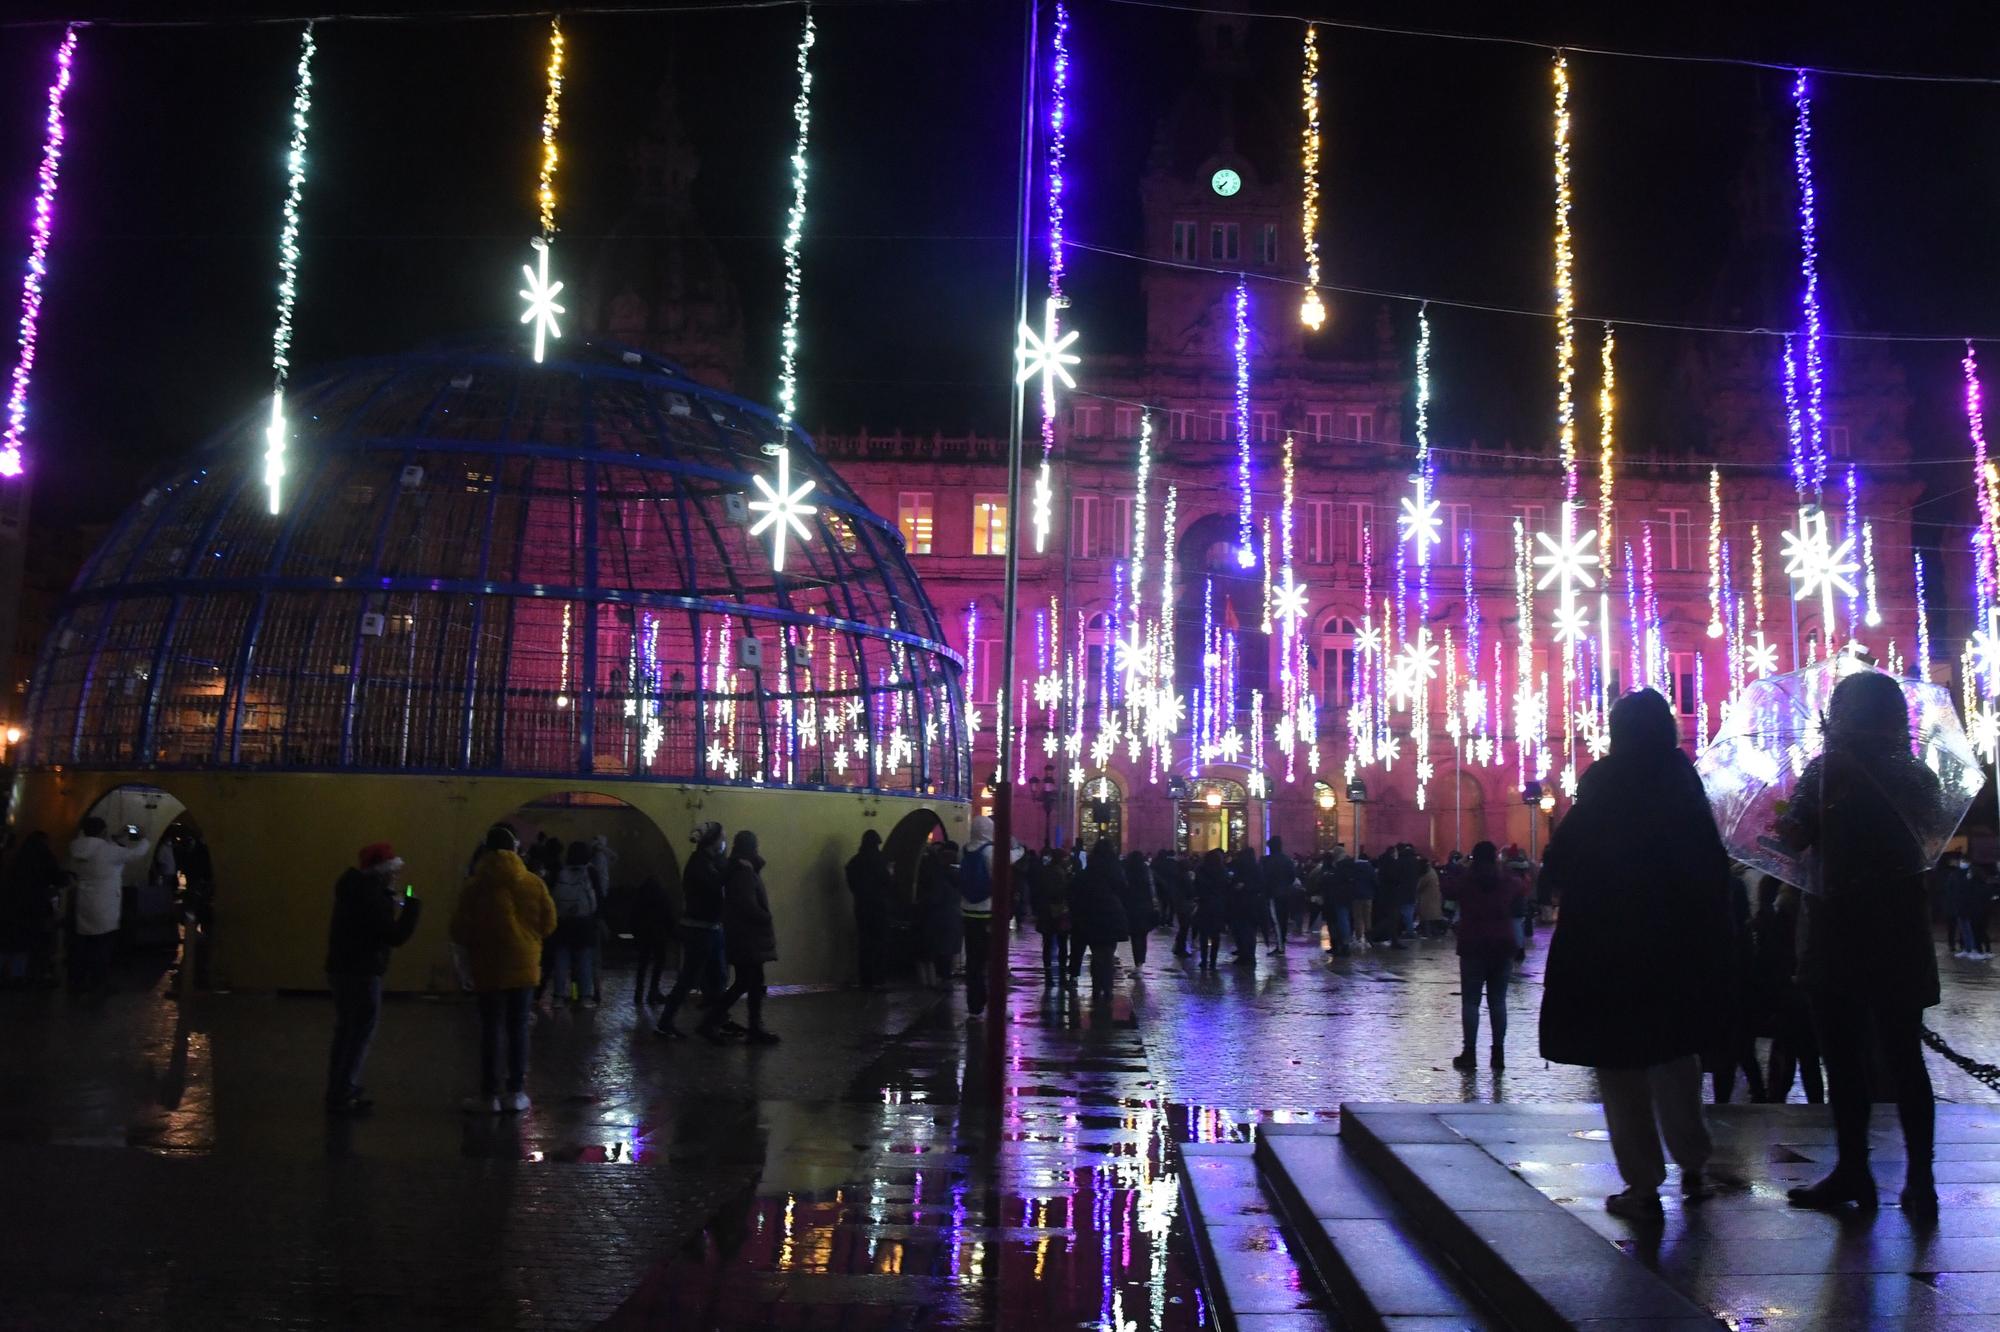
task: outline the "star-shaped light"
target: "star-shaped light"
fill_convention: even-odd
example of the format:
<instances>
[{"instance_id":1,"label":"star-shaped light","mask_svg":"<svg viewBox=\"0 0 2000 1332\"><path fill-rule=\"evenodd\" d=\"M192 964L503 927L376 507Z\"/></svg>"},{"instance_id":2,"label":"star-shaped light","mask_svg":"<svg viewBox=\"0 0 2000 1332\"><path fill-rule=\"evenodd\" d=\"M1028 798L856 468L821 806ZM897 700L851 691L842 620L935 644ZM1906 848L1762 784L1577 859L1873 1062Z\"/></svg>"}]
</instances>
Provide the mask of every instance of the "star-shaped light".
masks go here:
<instances>
[{"instance_id":1,"label":"star-shaped light","mask_svg":"<svg viewBox=\"0 0 2000 1332\"><path fill-rule=\"evenodd\" d=\"M1482 686L1476 683L1467 684L1463 693L1462 704L1465 713L1469 719L1483 718L1485 711L1485 694Z\"/></svg>"},{"instance_id":2,"label":"star-shaped light","mask_svg":"<svg viewBox=\"0 0 2000 1332\"><path fill-rule=\"evenodd\" d=\"M1561 787L1566 797L1572 799L1576 796L1578 777L1577 771L1574 765L1567 765L1564 770L1561 777Z\"/></svg>"},{"instance_id":3,"label":"star-shaped light","mask_svg":"<svg viewBox=\"0 0 2000 1332\"><path fill-rule=\"evenodd\" d=\"M1438 512L1441 506L1439 501L1427 497L1420 480L1415 497L1404 497L1401 501L1402 513L1398 520L1404 540L1415 540L1420 563L1427 563L1429 548L1441 541L1441 519Z\"/></svg>"},{"instance_id":4,"label":"star-shaped light","mask_svg":"<svg viewBox=\"0 0 2000 1332\"><path fill-rule=\"evenodd\" d=\"M1085 770L1079 765L1072 765L1069 771L1069 782L1074 787L1081 787L1085 779Z\"/></svg>"},{"instance_id":5,"label":"star-shaped light","mask_svg":"<svg viewBox=\"0 0 2000 1332\"><path fill-rule=\"evenodd\" d=\"M1823 625L1829 634L1833 620L1835 591L1851 597L1857 592L1849 576L1857 572L1860 566L1852 557L1854 542L1851 537L1844 539L1837 548L1831 544L1825 512L1816 506L1801 507L1798 530L1784 532L1786 573L1796 581L1795 600L1804 600L1816 592L1821 596Z\"/></svg>"},{"instance_id":6,"label":"star-shaped light","mask_svg":"<svg viewBox=\"0 0 2000 1332\"><path fill-rule=\"evenodd\" d=\"M1287 571L1282 582L1271 589L1271 606L1273 618L1285 621L1289 627L1305 617L1309 598L1307 587L1293 579L1291 574Z\"/></svg>"},{"instance_id":7,"label":"star-shaped light","mask_svg":"<svg viewBox=\"0 0 2000 1332\"><path fill-rule=\"evenodd\" d=\"M1060 682L1054 674L1045 674L1037 679L1034 686L1034 697L1037 705L1047 708L1055 706L1060 694Z\"/></svg>"},{"instance_id":8,"label":"star-shaped light","mask_svg":"<svg viewBox=\"0 0 2000 1332\"><path fill-rule=\"evenodd\" d=\"M1234 763L1243 751L1244 741L1239 732L1232 728L1220 737L1218 748L1225 761Z\"/></svg>"},{"instance_id":9,"label":"star-shaped light","mask_svg":"<svg viewBox=\"0 0 2000 1332\"><path fill-rule=\"evenodd\" d=\"M1045 756L1052 757L1057 753L1060 745L1059 738L1052 732L1045 732L1043 739L1043 751Z\"/></svg>"},{"instance_id":10,"label":"star-shaped light","mask_svg":"<svg viewBox=\"0 0 2000 1332\"><path fill-rule=\"evenodd\" d=\"M1388 700L1397 710L1406 708L1415 692L1417 683L1415 671L1408 661L1400 660L1388 671L1385 683Z\"/></svg>"},{"instance_id":11,"label":"star-shaped light","mask_svg":"<svg viewBox=\"0 0 2000 1332\"><path fill-rule=\"evenodd\" d=\"M1105 766L1113 751L1114 739L1111 734L1100 732L1093 740L1090 749L1093 765L1101 768Z\"/></svg>"},{"instance_id":12,"label":"star-shaped light","mask_svg":"<svg viewBox=\"0 0 2000 1332\"><path fill-rule=\"evenodd\" d=\"M938 736L938 725L935 718L925 720L925 728L926 743L932 745L936 743Z\"/></svg>"},{"instance_id":13,"label":"star-shaped light","mask_svg":"<svg viewBox=\"0 0 2000 1332\"><path fill-rule=\"evenodd\" d=\"M1496 744L1490 735L1481 734L1475 743L1475 757L1479 763L1489 765L1493 762L1496 751Z\"/></svg>"},{"instance_id":14,"label":"star-shaped light","mask_svg":"<svg viewBox=\"0 0 2000 1332\"><path fill-rule=\"evenodd\" d=\"M2000 710L1987 703L1975 708L1968 718L1968 728L1969 736L1975 748L1990 763L2000 751Z\"/></svg>"},{"instance_id":15,"label":"star-shaped light","mask_svg":"<svg viewBox=\"0 0 2000 1332\"><path fill-rule=\"evenodd\" d=\"M1760 631L1757 643L1744 646L1742 650L1746 670L1753 672L1760 678L1774 673L1777 668L1777 648L1775 644L1766 642Z\"/></svg>"},{"instance_id":16,"label":"star-shaped light","mask_svg":"<svg viewBox=\"0 0 2000 1332\"><path fill-rule=\"evenodd\" d=\"M1610 742L1608 731L1602 728L1596 728L1591 731L1586 740L1586 748L1593 760L1601 759L1609 752Z\"/></svg>"},{"instance_id":17,"label":"star-shaped light","mask_svg":"<svg viewBox=\"0 0 2000 1332\"><path fill-rule=\"evenodd\" d=\"M1422 633L1417 641L1406 645L1398 659L1398 669L1407 671L1413 681L1428 681L1436 677L1438 665L1438 646L1429 640L1427 633Z\"/></svg>"},{"instance_id":18,"label":"star-shaped light","mask_svg":"<svg viewBox=\"0 0 2000 1332\"><path fill-rule=\"evenodd\" d=\"M845 748L838 748L833 751L831 762L836 774L844 774L849 764L848 755Z\"/></svg>"},{"instance_id":19,"label":"star-shaped light","mask_svg":"<svg viewBox=\"0 0 2000 1332\"><path fill-rule=\"evenodd\" d=\"M731 754L725 756L722 767L727 777L733 779L737 776L741 766L735 755Z\"/></svg>"},{"instance_id":20,"label":"star-shaped light","mask_svg":"<svg viewBox=\"0 0 2000 1332\"><path fill-rule=\"evenodd\" d=\"M777 482L774 488L761 474L751 478L765 498L749 501L748 509L764 514L750 529L750 536L759 536L768 528L774 528L772 570L782 573L788 530L803 544L811 538L802 516L817 513L817 506L801 502L814 488L816 483L810 478L802 480L796 489L792 489L789 471L789 448L781 446L777 450Z\"/></svg>"},{"instance_id":21,"label":"star-shaped light","mask_svg":"<svg viewBox=\"0 0 2000 1332\"><path fill-rule=\"evenodd\" d=\"M2000 679L2000 608L1988 611L1988 624L1973 634L1970 647L1974 661L1975 672L1986 680L1988 693L1994 692L1994 682Z\"/></svg>"},{"instance_id":22,"label":"star-shaped light","mask_svg":"<svg viewBox=\"0 0 2000 1332\"><path fill-rule=\"evenodd\" d=\"M1379 754L1386 768L1392 770L1395 762L1400 753L1401 742L1400 737L1390 735L1383 738L1379 747Z\"/></svg>"},{"instance_id":23,"label":"star-shaped light","mask_svg":"<svg viewBox=\"0 0 2000 1332\"><path fill-rule=\"evenodd\" d=\"M550 245L545 238L536 237L530 242L537 254L538 266L524 264L522 269L527 285L518 295L529 304L519 322L534 324L533 361L538 364L544 360L545 338L562 336L555 316L566 313L566 308L554 300L566 285L560 281L550 282L548 273Z\"/></svg>"},{"instance_id":24,"label":"star-shaped light","mask_svg":"<svg viewBox=\"0 0 2000 1332\"><path fill-rule=\"evenodd\" d=\"M1361 656L1373 656L1382 646L1382 632L1364 621L1364 627L1356 636L1356 647Z\"/></svg>"},{"instance_id":25,"label":"star-shaped light","mask_svg":"<svg viewBox=\"0 0 2000 1332\"><path fill-rule=\"evenodd\" d=\"M711 741L705 753L706 763L712 768L718 768L722 766L725 751L720 741Z\"/></svg>"},{"instance_id":26,"label":"star-shaped light","mask_svg":"<svg viewBox=\"0 0 2000 1332\"><path fill-rule=\"evenodd\" d=\"M1562 507L1562 526L1559 534L1537 533L1535 538L1544 551L1534 557L1534 565L1548 570L1538 581L1537 590L1546 590L1553 584L1559 584L1565 601L1572 599L1578 586L1587 589L1597 586L1592 571L1599 563L1599 556L1593 549L1598 534L1594 528L1575 529L1572 504L1566 501Z\"/></svg>"},{"instance_id":27,"label":"star-shaped light","mask_svg":"<svg viewBox=\"0 0 2000 1332\"><path fill-rule=\"evenodd\" d=\"M1063 743L1064 752L1073 759L1080 757L1083 749L1083 736L1080 730L1071 733L1064 738Z\"/></svg>"},{"instance_id":28,"label":"star-shaped light","mask_svg":"<svg viewBox=\"0 0 2000 1332\"><path fill-rule=\"evenodd\" d=\"M966 712L966 730L969 735L976 735L981 728L982 716L980 709L976 706L968 705Z\"/></svg>"},{"instance_id":29,"label":"star-shaped light","mask_svg":"<svg viewBox=\"0 0 2000 1332\"><path fill-rule=\"evenodd\" d=\"M1075 329L1059 335L1057 315L1059 301L1052 296L1045 301L1044 329L1039 335L1024 319L1019 328L1020 340L1016 347L1017 383L1025 384L1039 375L1042 379L1041 390L1045 404L1053 403L1056 380L1060 380L1065 387L1074 388L1076 382L1067 368L1080 364L1080 356L1067 350L1080 336Z\"/></svg>"},{"instance_id":30,"label":"star-shaped light","mask_svg":"<svg viewBox=\"0 0 2000 1332\"><path fill-rule=\"evenodd\" d=\"M1422 759L1417 762L1415 769L1415 774L1420 790L1422 785L1429 782L1435 773L1432 763L1427 759Z\"/></svg>"},{"instance_id":31,"label":"star-shaped light","mask_svg":"<svg viewBox=\"0 0 2000 1332\"><path fill-rule=\"evenodd\" d=\"M1267 795L1267 781L1264 773L1258 771L1250 773L1248 782L1249 792L1253 797L1262 798Z\"/></svg>"},{"instance_id":32,"label":"star-shaped light","mask_svg":"<svg viewBox=\"0 0 2000 1332\"><path fill-rule=\"evenodd\" d=\"M1555 642L1562 643L1589 641L1590 633L1587 606L1579 601L1557 606L1552 619Z\"/></svg>"}]
</instances>

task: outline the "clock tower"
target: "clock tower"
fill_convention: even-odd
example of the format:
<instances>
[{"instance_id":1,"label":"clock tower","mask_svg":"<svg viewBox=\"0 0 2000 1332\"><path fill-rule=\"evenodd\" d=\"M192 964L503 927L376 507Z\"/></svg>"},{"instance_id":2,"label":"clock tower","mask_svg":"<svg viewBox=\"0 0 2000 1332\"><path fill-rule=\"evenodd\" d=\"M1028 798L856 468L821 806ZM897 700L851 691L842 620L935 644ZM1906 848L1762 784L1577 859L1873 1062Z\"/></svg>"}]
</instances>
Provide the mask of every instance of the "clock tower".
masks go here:
<instances>
[{"instance_id":1,"label":"clock tower","mask_svg":"<svg viewBox=\"0 0 2000 1332\"><path fill-rule=\"evenodd\" d=\"M1302 276L1297 113L1277 106L1253 77L1245 45L1248 23L1239 16L1207 15L1198 24L1201 49L1199 69L1161 126L1141 188L1145 254L1166 264L1150 265L1142 283L1147 307L1147 355L1151 359L1212 358L1226 353L1234 333L1230 298L1236 272L1250 275L1254 350L1260 361L1301 356L1304 347L1297 310L1302 293L1293 287L1254 280L1259 273L1296 279Z\"/></svg>"}]
</instances>

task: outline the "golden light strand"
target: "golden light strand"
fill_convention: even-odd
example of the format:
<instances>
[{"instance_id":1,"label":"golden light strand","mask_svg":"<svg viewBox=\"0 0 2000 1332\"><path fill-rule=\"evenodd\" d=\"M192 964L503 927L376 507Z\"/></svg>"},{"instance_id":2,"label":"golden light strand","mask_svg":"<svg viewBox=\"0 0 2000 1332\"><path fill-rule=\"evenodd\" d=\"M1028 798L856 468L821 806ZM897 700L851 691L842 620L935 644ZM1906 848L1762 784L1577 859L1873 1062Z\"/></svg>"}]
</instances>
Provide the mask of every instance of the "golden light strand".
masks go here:
<instances>
[{"instance_id":1,"label":"golden light strand","mask_svg":"<svg viewBox=\"0 0 2000 1332\"><path fill-rule=\"evenodd\" d=\"M1577 485L1574 389L1573 267L1569 146L1570 113L1568 107L1569 86L1566 59L1558 52L1553 69L1555 97L1554 172L1556 195L1554 254L1556 299L1559 450L1565 477L1565 500L1575 500Z\"/></svg>"},{"instance_id":2,"label":"golden light strand","mask_svg":"<svg viewBox=\"0 0 2000 1332\"><path fill-rule=\"evenodd\" d=\"M544 115L541 129L542 151L537 193L540 229L544 240L551 238L556 231L554 182L558 164L557 132L560 124L560 108L563 83L564 39L558 18L551 19Z\"/></svg>"},{"instance_id":3,"label":"golden light strand","mask_svg":"<svg viewBox=\"0 0 2000 1332\"><path fill-rule=\"evenodd\" d=\"M1303 205L1302 228L1307 290L1300 309L1301 322L1309 329L1318 330L1325 324L1326 310L1317 288L1321 276L1317 230L1319 219L1319 162L1320 152L1319 59L1315 26L1307 24L1303 49L1302 104L1304 119L1302 142Z\"/></svg>"}]
</instances>

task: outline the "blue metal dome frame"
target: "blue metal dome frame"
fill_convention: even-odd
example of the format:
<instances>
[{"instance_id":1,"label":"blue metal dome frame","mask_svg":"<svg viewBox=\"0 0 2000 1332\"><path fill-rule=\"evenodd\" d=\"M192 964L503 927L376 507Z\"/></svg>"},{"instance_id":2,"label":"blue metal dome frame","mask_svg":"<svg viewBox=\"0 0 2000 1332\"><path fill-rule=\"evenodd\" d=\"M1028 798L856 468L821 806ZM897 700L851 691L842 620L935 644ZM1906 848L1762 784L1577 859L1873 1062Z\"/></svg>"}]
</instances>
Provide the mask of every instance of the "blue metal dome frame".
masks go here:
<instances>
[{"instance_id":1,"label":"blue metal dome frame","mask_svg":"<svg viewBox=\"0 0 2000 1332\"><path fill-rule=\"evenodd\" d=\"M605 341L563 343L567 359L532 364L513 339L345 362L293 380L290 499L281 516L266 513L261 461L265 410L253 411L162 471L86 565L58 614L31 681L27 763L32 767L358 771L656 781L968 797L971 785L962 660L946 643L893 525L866 507L811 446L764 407L694 382L670 362ZM789 445L792 477L813 480L811 535L774 574L767 549L749 535L743 501L781 441Z\"/></svg>"}]
</instances>

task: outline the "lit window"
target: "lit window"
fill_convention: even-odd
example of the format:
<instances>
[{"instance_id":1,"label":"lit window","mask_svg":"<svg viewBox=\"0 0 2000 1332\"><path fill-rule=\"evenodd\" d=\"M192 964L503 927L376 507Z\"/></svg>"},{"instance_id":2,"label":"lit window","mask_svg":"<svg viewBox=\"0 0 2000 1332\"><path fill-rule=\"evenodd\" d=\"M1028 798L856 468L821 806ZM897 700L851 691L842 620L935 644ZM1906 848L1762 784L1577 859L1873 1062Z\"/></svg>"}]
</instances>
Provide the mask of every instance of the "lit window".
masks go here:
<instances>
[{"instance_id":1,"label":"lit window","mask_svg":"<svg viewBox=\"0 0 2000 1332\"><path fill-rule=\"evenodd\" d=\"M1172 228L1172 259L1181 262L1192 262L1195 257L1195 248L1196 224L1192 221L1174 221Z\"/></svg>"},{"instance_id":2,"label":"lit window","mask_svg":"<svg viewBox=\"0 0 2000 1332\"><path fill-rule=\"evenodd\" d=\"M933 494L929 492L900 492L898 498L898 525L908 552L914 555L929 555L932 551L933 527Z\"/></svg>"},{"instance_id":3,"label":"lit window","mask_svg":"<svg viewBox=\"0 0 2000 1332\"><path fill-rule=\"evenodd\" d=\"M1003 493L983 493L974 495L972 551L974 555L1002 556L1006 553L1008 507Z\"/></svg>"},{"instance_id":4,"label":"lit window","mask_svg":"<svg viewBox=\"0 0 2000 1332\"><path fill-rule=\"evenodd\" d=\"M1330 713L1342 712L1354 702L1359 674L1358 634L1352 621L1342 618L1331 618L1324 623L1320 636L1321 692L1321 707Z\"/></svg>"}]
</instances>

